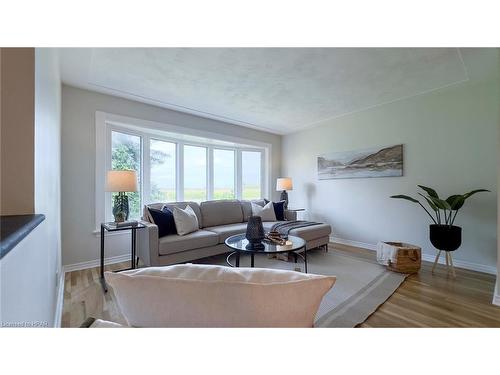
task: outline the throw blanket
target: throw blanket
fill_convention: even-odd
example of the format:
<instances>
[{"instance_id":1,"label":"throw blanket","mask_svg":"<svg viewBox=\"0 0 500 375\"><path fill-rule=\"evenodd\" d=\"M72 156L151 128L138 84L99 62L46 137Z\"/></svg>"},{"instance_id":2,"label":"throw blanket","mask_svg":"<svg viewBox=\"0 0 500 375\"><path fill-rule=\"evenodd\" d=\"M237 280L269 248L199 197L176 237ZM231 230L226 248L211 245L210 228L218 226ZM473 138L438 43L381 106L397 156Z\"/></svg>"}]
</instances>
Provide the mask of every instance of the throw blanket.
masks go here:
<instances>
[{"instance_id":1,"label":"throw blanket","mask_svg":"<svg viewBox=\"0 0 500 375\"><path fill-rule=\"evenodd\" d=\"M383 242L379 242L377 245L377 259L378 263L384 265L388 265L390 261L394 263L396 262L397 254L397 248Z\"/></svg>"},{"instance_id":2,"label":"throw blanket","mask_svg":"<svg viewBox=\"0 0 500 375\"><path fill-rule=\"evenodd\" d=\"M294 221L288 221L275 224L271 227L271 231L278 231L281 235L286 236L288 236L289 232L294 229L320 224L320 223L308 221L298 220Z\"/></svg>"}]
</instances>

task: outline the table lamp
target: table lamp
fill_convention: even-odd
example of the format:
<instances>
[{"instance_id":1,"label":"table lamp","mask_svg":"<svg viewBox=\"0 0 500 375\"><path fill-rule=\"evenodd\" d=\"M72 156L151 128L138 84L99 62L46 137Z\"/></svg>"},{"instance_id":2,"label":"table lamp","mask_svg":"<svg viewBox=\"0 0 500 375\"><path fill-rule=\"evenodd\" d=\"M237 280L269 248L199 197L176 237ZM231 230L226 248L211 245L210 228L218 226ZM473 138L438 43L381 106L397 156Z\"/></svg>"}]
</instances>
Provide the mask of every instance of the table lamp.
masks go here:
<instances>
[{"instance_id":1,"label":"table lamp","mask_svg":"<svg viewBox=\"0 0 500 375\"><path fill-rule=\"evenodd\" d=\"M284 178L279 178L277 179L276 188L277 191L281 191L281 194L280 199L285 202L284 206L285 210L288 206L288 197L287 190L293 190L293 186L292 179L289 177L282 177Z\"/></svg>"},{"instance_id":2,"label":"table lamp","mask_svg":"<svg viewBox=\"0 0 500 375\"><path fill-rule=\"evenodd\" d=\"M136 171L130 170L112 170L107 172L106 185L106 192L117 192L118 194L114 196L113 213L116 223L128 220L129 214L129 204L126 192L138 192L137 183L137 176Z\"/></svg>"}]
</instances>

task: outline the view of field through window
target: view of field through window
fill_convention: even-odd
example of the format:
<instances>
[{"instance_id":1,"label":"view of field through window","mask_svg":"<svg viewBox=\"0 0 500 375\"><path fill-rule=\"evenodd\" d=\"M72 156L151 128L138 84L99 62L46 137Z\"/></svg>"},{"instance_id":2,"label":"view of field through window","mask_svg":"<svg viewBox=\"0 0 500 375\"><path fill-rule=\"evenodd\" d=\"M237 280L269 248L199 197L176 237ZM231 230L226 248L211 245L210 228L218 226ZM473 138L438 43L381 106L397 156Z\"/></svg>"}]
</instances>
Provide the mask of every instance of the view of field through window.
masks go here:
<instances>
[{"instance_id":1,"label":"view of field through window","mask_svg":"<svg viewBox=\"0 0 500 375\"><path fill-rule=\"evenodd\" d=\"M261 153L253 151L242 151L242 199L257 199L262 198L261 189Z\"/></svg>"},{"instance_id":2,"label":"view of field through window","mask_svg":"<svg viewBox=\"0 0 500 375\"><path fill-rule=\"evenodd\" d=\"M152 139L150 142L150 186L151 190L150 201L155 202L169 202L176 201L176 144L174 143Z\"/></svg>"},{"instance_id":3,"label":"view of field through window","mask_svg":"<svg viewBox=\"0 0 500 375\"><path fill-rule=\"evenodd\" d=\"M177 154L177 143L146 138L149 143L149 155L143 155L149 158L150 186L149 202L171 202L177 200L176 188L177 184L176 178L178 165ZM142 137L117 131L111 131L111 153L112 170L137 170L139 192L128 192L130 213L129 219L140 219L142 211L141 193L143 188L140 180L142 163L141 147ZM201 202L208 198L207 174L208 170L208 148L203 146L183 145L181 150L183 154L183 172L184 200ZM212 199L233 199L237 198L236 189L236 158L237 154L236 150L214 148L212 161L213 165L213 190ZM261 161L262 153L258 151L241 151L241 177L242 199L257 199L262 197L261 186ZM113 197L118 193L112 193Z\"/></svg>"},{"instance_id":4,"label":"view of field through window","mask_svg":"<svg viewBox=\"0 0 500 375\"><path fill-rule=\"evenodd\" d=\"M184 200L199 202L207 199L207 147L184 145Z\"/></svg>"},{"instance_id":5,"label":"view of field through window","mask_svg":"<svg viewBox=\"0 0 500 375\"><path fill-rule=\"evenodd\" d=\"M214 149L213 154L214 176L214 184L213 199L233 199L236 197L235 186L235 152L232 150Z\"/></svg>"}]
</instances>

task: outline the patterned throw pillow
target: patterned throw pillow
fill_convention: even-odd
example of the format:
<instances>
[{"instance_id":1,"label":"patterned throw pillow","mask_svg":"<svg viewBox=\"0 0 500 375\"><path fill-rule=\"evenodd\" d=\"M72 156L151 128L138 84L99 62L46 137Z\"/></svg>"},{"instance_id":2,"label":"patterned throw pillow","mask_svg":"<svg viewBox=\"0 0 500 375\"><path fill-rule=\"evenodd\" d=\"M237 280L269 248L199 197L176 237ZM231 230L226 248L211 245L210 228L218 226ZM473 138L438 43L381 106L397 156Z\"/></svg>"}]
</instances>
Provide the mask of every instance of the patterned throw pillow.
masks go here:
<instances>
[{"instance_id":1,"label":"patterned throw pillow","mask_svg":"<svg viewBox=\"0 0 500 375\"><path fill-rule=\"evenodd\" d=\"M159 238L163 237L168 235L177 234L174 218L172 211L168 208L164 207L160 210L148 207L148 210L153 221L158 227Z\"/></svg>"}]
</instances>

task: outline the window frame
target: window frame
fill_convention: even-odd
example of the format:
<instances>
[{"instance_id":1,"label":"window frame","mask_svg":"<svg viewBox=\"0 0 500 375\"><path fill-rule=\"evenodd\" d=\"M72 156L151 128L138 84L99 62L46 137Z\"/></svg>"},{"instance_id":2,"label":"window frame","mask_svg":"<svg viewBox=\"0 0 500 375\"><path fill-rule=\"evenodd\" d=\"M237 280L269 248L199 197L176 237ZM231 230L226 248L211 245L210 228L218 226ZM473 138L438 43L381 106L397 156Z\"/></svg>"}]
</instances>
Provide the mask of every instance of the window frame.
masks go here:
<instances>
[{"instance_id":1,"label":"window frame","mask_svg":"<svg viewBox=\"0 0 500 375\"><path fill-rule=\"evenodd\" d=\"M243 183L242 174L241 174L243 170L242 161L242 153L246 151L247 152L257 152L256 150L252 149L243 149L239 151L239 157L240 161L239 170L240 174L239 178L240 184L240 194L238 195L240 200L243 199ZM261 195L265 194L264 190L263 189L263 181L265 178L264 168L265 168L264 160L264 156L261 152L260 163L260 181Z\"/></svg>"},{"instance_id":2,"label":"window frame","mask_svg":"<svg viewBox=\"0 0 500 375\"><path fill-rule=\"evenodd\" d=\"M209 173L211 162L214 158L210 158L211 151L210 151L208 146L199 145L191 142L187 143L188 142L184 142L180 144L182 148L182 163L176 165L176 168L182 168L183 177L182 186L183 184L182 195L182 200L177 201L185 201L184 192L184 170L185 166L184 159L184 150L185 146L192 147L205 148L205 160L206 164L205 169L205 178L206 200L210 200L209 197L211 196L209 191L211 190L209 186L211 177Z\"/></svg>"},{"instance_id":3,"label":"window frame","mask_svg":"<svg viewBox=\"0 0 500 375\"><path fill-rule=\"evenodd\" d=\"M140 196L141 208L145 204L154 203L150 199L151 190L150 159L150 140L154 140L174 143L176 147L176 201L184 201L184 145L200 147L205 147L207 151L206 177L207 181L207 200L213 200L214 192L214 172L213 153L215 149L234 151L235 175L235 199L242 199L242 151L261 152L261 196L269 198L272 165L271 160L272 144L182 127L151 121L143 120L96 111L96 176L95 180L96 202L96 232L100 226L100 222L113 220L111 210L106 210L106 207L111 207L111 193L104 191L106 173L111 167L111 135L113 131L140 137L141 143L141 192ZM196 138L200 138L199 142ZM229 141L230 145L226 145Z\"/></svg>"},{"instance_id":4,"label":"window frame","mask_svg":"<svg viewBox=\"0 0 500 375\"><path fill-rule=\"evenodd\" d=\"M178 186L178 159L177 161L179 153L178 149L179 145L175 142L167 141L158 137L154 136L148 136L148 151L147 155L148 155L147 165L148 167L147 174L144 181L147 185L147 192L145 188L144 195L146 197L151 197L151 142L152 140L161 142L170 143L175 145L175 175L176 173L175 180L175 184L176 200L177 202ZM147 202L150 203L150 199L148 199Z\"/></svg>"},{"instance_id":5,"label":"window frame","mask_svg":"<svg viewBox=\"0 0 500 375\"><path fill-rule=\"evenodd\" d=\"M214 197L215 187L215 176L214 151L216 150L229 151L233 151L234 155L234 177L233 175L234 181L233 180L234 187L234 195L235 195L233 199L238 199L238 187L237 189L238 181L238 165L237 161L239 152L242 152L235 149L226 147L219 146L215 146L208 152L211 153L211 161L210 165L211 173L211 194L212 198Z\"/></svg>"}]
</instances>

